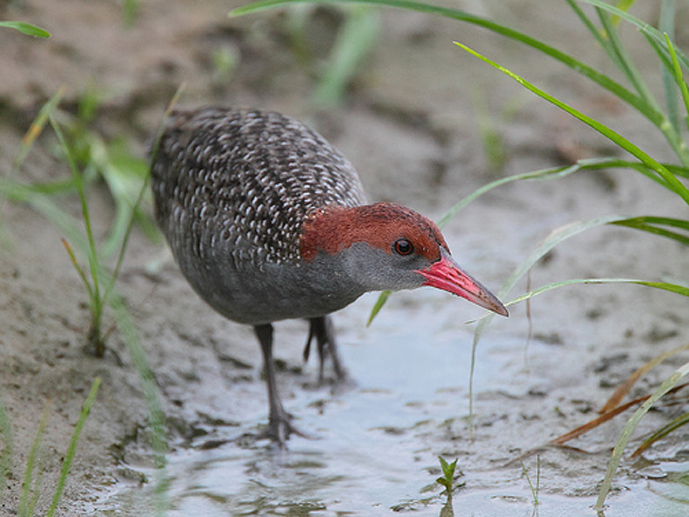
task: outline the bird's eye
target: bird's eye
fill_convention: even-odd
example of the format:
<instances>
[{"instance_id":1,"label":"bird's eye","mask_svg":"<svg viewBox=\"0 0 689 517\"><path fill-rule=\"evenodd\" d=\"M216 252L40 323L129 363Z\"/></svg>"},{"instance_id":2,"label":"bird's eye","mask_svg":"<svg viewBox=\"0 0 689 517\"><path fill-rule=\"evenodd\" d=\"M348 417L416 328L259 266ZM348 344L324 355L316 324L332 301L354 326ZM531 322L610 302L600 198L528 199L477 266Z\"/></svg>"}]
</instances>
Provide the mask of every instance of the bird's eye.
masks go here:
<instances>
[{"instance_id":1,"label":"bird's eye","mask_svg":"<svg viewBox=\"0 0 689 517\"><path fill-rule=\"evenodd\" d=\"M414 247L410 241L406 239L398 239L394 244L394 249L397 254L404 256L411 254L414 250Z\"/></svg>"}]
</instances>

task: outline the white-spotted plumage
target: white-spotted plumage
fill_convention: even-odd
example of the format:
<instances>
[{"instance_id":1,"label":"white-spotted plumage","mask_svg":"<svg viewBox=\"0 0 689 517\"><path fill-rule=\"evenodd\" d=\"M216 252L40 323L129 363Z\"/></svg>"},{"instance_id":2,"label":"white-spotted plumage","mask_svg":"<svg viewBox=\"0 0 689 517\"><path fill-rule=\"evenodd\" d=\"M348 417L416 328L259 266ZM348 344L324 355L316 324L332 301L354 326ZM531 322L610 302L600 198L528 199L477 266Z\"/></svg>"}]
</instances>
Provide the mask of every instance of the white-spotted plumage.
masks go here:
<instances>
[{"instance_id":1,"label":"white-spotted plumage","mask_svg":"<svg viewBox=\"0 0 689 517\"><path fill-rule=\"evenodd\" d=\"M342 154L316 133L297 121L279 113L254 110L231 110L208 108L197 111L177 111L172 114L160 141L152 170L158 220L174 248L188 245L190 238L199 257L205 257L222 239L232 245L230 259L238 263L249 260L259 267L265 262L277 264L299 260L298 242L303 221L310 211L327 205L356 206L366 202L356 171Z\"/></svg>"}]
</instances>

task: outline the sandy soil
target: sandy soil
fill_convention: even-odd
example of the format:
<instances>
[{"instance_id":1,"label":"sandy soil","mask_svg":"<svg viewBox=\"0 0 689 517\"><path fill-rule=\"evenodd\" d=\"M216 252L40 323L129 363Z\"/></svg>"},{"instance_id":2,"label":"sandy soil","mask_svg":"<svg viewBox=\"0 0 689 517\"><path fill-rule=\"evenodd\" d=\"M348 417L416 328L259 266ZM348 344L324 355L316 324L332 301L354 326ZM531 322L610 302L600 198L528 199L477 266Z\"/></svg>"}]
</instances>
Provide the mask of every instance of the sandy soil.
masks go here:
<instances>
[{"instance_id":1,"label":"sandy soil","mask_svg":"<svg viewBox=\"0 0 689 517\"><path fill-rule=\"evenodd\" d=\"M273 108L309 121L344 151L360 171L371 200L395 200L437 218L458 199L501 174L522 172L612 151L603 140L451 45L454 38L470 44L621 130L659 156L670 158L668 149L639 117L573 74L515 45L466 25L395 11L382 12L380 40L341 107L326 111L313 108L314 76L340 18L322 14L306 41L314 47L315 64L302 65L288 48L284 16L276 12L230 20L225 15L236 2L153 0L142 2L133 28L123 27L120 2L28 0L0 5L0 18L25 20L48 29L53 37L42 42L9 30L0 30L0 161L3 175L8 174L24 133L41 105L61 86L65 86L64 110L73 111L81 95L94 84L108 95L93 127L107 138L125 135L141 156L176 87L186 82L182 105L218 103ZM136 475L125 465L149 462L145 441L146 414L139 380L119 334L114 333L107 344L116 353L99 360L84 351L88 317L85 293L62 246L58 229L28 206L3 202L0 215L7 237L0 256L0 384L14 439L12 473L0 504L0 513L12 515L17 506L26 459L46 404L49 418L41 459L43 493L38 508L48 505L68 442L93 378L100 375L104 383L84 431L65 494L62 516L83 512L113 485ZM545 415L538 425L543 442L580 424L620 380L653 355L689 341L689 302L669 294L629 287L570 288L533 305L536 354L532 348L529 378L516 379L513 394L484 389L477 406L487 448L503 443L496 456L527 448L534 424L527 415ZM136 231L130 245L120 287L132 309L159 386L174 444L193 436L201 426L231 424L245 404L263 408L259 353L250 330L222 320L193 295L164 249ZM549 230L573 220L605 214L676 214L687 209L643 180L618 171L572 178L556 183L529 183L504 188L481 199L447 228L448 240L467 268L489 286L498 286ZM533 272L532 285L585 276L686 279L689 256L679 245L620 229L602 229L566 243ZM538 2L466 2L465 7L532 31L599 65L603 59L568 19L556 18L557 8L541 9ZM17 177L28 182L68 177L68 167L54 155L51 138L42 138ZM506 158L502 171L491 170L482 145L480 127L489 123L501 136ZM90 194L99 237L105 235L114 210L105 188L94 188ZM500 322L492 332L523 343L529 329L523 306L514 308L511 320ZM287 325L284 341L295 342L278 353L290 365L299 366L303 327ZM218 73L211 56L220 49L236 57L238 64L229 77ZM569 493L591 491L605 465L604 455L595 458L594 479L574 482ZM388 310L423 311L412 293L398 298ZM617 437L619 425L599 434L592 443L604 450ZM532 402L525 414L503 400L507 395ZM643 381L645 391L670 371L672 365ZM515 423L519 429L506 438L496 421ZM362 321L344 317L338 326L359 325L349 335L361 333ZM71 213L79 214L75 196L60 199ZM366 331L370 339L386 328L384 324ZM652 416L658 422L669 410Z\"/></svg>"}]
</instances>

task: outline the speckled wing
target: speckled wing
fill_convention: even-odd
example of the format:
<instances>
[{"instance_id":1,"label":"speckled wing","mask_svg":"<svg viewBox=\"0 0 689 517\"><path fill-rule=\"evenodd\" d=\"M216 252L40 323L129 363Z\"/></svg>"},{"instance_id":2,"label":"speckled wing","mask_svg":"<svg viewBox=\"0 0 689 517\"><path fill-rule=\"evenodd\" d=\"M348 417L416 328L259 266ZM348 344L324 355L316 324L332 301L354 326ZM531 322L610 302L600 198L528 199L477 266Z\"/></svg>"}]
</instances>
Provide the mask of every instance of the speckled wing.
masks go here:
<instances>
[{"instance_id":1,"label":"speckled wing","mask_svg":"<svg viewBox=\"0 0 689 517\"><path fill-rule=\"evenodd\" d=\"M184 249L202 258L219 247L230 253L233 262L274 263L295 262L299 257L298 242L303 222L311 211L328 205L357 206L366 202L357 172L343 155L318 134L299 122L279 113L245 110L207 108L201 110L173 112L162 135L152 166L152 181L156 202L156 216L175 253Z\"/></svg>"}]
</instances>

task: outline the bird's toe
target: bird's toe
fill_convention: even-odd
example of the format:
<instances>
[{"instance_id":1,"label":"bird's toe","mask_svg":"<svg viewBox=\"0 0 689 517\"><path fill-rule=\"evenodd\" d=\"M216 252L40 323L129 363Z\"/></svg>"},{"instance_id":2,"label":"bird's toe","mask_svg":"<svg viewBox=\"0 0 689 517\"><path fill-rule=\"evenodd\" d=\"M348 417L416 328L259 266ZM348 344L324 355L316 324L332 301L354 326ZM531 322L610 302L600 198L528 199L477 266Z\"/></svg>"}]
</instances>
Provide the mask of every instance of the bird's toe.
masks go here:
<instances>
[{"instance_id":1,"label":"bird's toe","mask_svg":"<svg viewBox=\"0 0 689 517\"><path fill-rule=\"evenodd\" d=\"M264 438L269 439L277 443L280 448L286 448L286 443L292 434L306 438L313 438L300 430L297 426L292 423L292 417L288 412L283 412L278 414L274 414L270 416L268 424L259 435L259 438Z\"/></svg>"}]
</instances>

